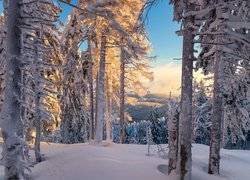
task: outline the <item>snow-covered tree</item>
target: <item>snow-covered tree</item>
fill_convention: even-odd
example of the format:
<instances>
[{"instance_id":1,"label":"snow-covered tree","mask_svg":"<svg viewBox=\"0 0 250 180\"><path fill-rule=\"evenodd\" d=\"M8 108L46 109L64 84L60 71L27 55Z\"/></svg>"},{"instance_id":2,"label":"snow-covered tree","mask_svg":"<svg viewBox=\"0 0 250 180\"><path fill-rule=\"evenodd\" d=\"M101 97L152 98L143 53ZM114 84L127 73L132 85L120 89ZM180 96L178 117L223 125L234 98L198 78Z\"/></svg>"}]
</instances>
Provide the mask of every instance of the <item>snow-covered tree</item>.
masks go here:
<instances>
[{"instance_id":1,"label":"snow-covered tree","mask_svg":"<svg viewBox=\"0 0 250 180\"><path fill-rule=\"evenodd\" d=\"M205 86L203 81L200 81L198 84L195 80L194 85L194 96L193 94L194 103L193 107L194 113L194 123L193 127L194 127L193 131L194 137L194 141L195 143L199 143L209 145L210 141L211 123L212 106L211 99L206 93L206 86Z\"/></svg>"},{"instance_id":2,"label":"snow-covered tree","mask_svg":"<svg viewBox=\"0 0 250 180\"><path fill-rule=\"evenodd\" d=\"M131 144L139 144L139 138L138 127L138 123L134 122L132 123L128 123L126 127L126 143Z\"/></svg>"},{"instance_id":3,"label":"snow-covered tree","mask_svg":"<svg viewBox=\"0 0 250 180\"><path fill-rule=\"evenodd\" d=\"M198 67L202 67L205 73L212 72L214 73L214 88L213 109L211 133L210 155L208 172L211 174L218 174L219 172L220 147L222 118L223 106L223 99L222 95L231 98L230 94L234 94L231 87L233 87L232 81L237 74L236 71L231 71L232 69L240 67L239 62L243 60L241 54L243 51L242 47L249 46L243 41L248 38L241 33L246 27L244 23L247 21L245 8L247 10L246 1L240 1L236 3L233 1L211 1L210 2L204 1L205 5L201 10L194 13L195 18L200 20L200 33L199 31L200 39L197 41L203 45L201 45L202 49L197 62ZM236 18L239 23L236 23ZM209 19L206 22L205 19Z\"/></svg>"},{"instance_id":4,"label":"snow-covered tree","mask_svg":"<svg viewBox=\"0 0 250 180\"><path fill-rule=\"evenodd\" d=\"M23 151L25 143L22 139L26 132L27 119L24 118L26 113L25 108L32 105L28 104L29 102L26 97L31 97L34 93L32 88L28 87L26 83L28 79L32 79L35 81L46 82L46 80L39 76L34 77L32 71L35 60L33 59L39 60L39 53L46 51L47 45L46 47L35 44L35 40L42 41L42 39L39 35L39 28L42 24L46 24L45 28L51 25L55 22L57 17L54 16L57 11L56 7L52 1L48 1L42 0L34 2L28 2L24 0L22 1L4 1L7 14L6 23L7 30L5 54L4 56L9 60L5 61L6 79L5 77L6 83L4 102L2 110L2 120L1 124L4 140L4 146L3 151L6 169L5 173L6 179L22 179L24 175L24 169L26 166ZM55 8L53 13L49 14L50 8L46 10L45 6ZM47 18L53 16L53 18L49 19ZM29 95L25 94L29 91ZM35 62L41 64L41 62ZM38 118L36 120L40 122Z\"/></svg>"},{"instance_id":5,"label":"snow-covered tree","mask_svg":"<svg viewBox=\"0 0 250 180\"><path fill-rule=\"evenodd\" d=\"M40 144L42 128L45 124L51 124L53 113L50 107L51 99L55 98L55 94L56 94L54 82L56 81L56 75L58 60L60 63L59 42L55 33L57 29L54 23L58 20L58 14L60 10L54 3L53 1L47 1L42 0L34 2L23 2L23 16L24 22L22 25L23 30L22 35L23 44L22 51L22 55L26 60L27 65L22 68L22 85L23 83L22 92L22 100L24 102L23 114L22 118L27 121L26 111L28 106L27 101L30 103L34 103L34 107L29 107L29 111L33 109L34 111L34 124L36 129L35 148L36 161L41 162L40 148ZM33 99L33 102L28 100Z\"/></svg>"},{"instance_id":6,"label":"snow-covered tree","mask_svg":"<svg viewBox=\"0 0 250 180\"><path fill-rule=\"evenodd\" d=\"M139 45L139 40L132 29L136 26L137 21L136 14L139 13L135 9L140 9L143 4L142 1L113 1L102 1L90 4L92 15L87 17L89 19L88 26L88 33L91 33L92 41L95 47L91 50L97 49L98 51L96 54L92 53L93 60L95 72L91 73L94 75L98 75L98 79L96 87L96 112L101 110L99 107L105 107L105 101L100 101L100 99L105 92L102 92L101 86L105 83L101 82L107 78L102 79L108 74L104 73L104 76L100 75L101 72L106 72L102 69L110 65L116 68L120 66L119 60L124 63L131 59L131 54L137 55L141 54L142 55L145 48ZM106 62L105 66L100 66L102 62L100 60L102 50L101 47L101 40L103 36L106 36L106 53L105 58ZM103 124L105 115L100 115L100 113L95 113L97 118L96 121L95 126L98 127ZM121 134L124 134L125 130L123 123L125 119L120 117L121 127ZM112 91L113 97L113 102L117 102L118 96L116 98L117 90ZM118 59L116 57L116 53L120 53L125 59L122 58ZM124 112L124 108L119 108L121 109L120 115L123 117L122 112ZM112 79L111 81L113 82L115 76L108 76ZM134 4L136 8L132 8L129 4ZM122 80L118 79L114 81L120 82L124 82ZM117 70L118 74L120 74L121 70ZM119 140L123 141L124 137ZM114 87L116 83L112 83ZM123 104L121 100L119 104ZM124 48L124 51L119 50ZM122 87L122 84L117 87ZM105 119L107 121L109 120L106 117ZM103 118L102 122L99 121ZM109 123L105 124L109 126Z\"/></svg>"},{"instance_id":7,"label":"snow-covered tree","mask_svg":"<svg viewBox=\"0 0 250 180\"><path fill-rule=\"evenodd\" d=\"M194 16L189 13L195 10L195 5L193 1L180 0L176 1L172 0L169 2L174 4L174 20L181 21L182 23L182 28L179 33L179 34L183 35L183 41L182 64L182 69L181 100L180 105L179 128L179 133L178 150L177 173L177 179L190 180L191 178L191 170L192 166L191 161L191 142L192 136L191 138L192 126L192 86L193 72L194 50L194 33L196 29L194 25Z\"/></svg>"},{"instance_id":8,"label":"snow-covered tree","mask_svg":"<svg viewBox=\"0 0 250 180\"><path fill-rule=\"evenodd\" d=\"M167 142L167 129L166 124L165 125L158 114L156 109L153 109L150 113L149 120L151 124L151 130L153 142L157 144L166 144ZM166 121L164 122L166 123Z\"/></svg>"},{"instance_id":9,"label":"snow-covered tree","mask_svg":"<svg viewBox=\"0 0 250 180\"><path fill-rule=\"evenodd\" d=\"M146 139L148 148L147 149L147 155L150 156L150 147L153 143L154 141L153 140L152 133L151 129L152 131L151 127L152 125L150 121L149 120L147 124L146 135Z\"/></svg>"},{"instance_id":10,"label":"snow-covered tree","mask_svg":"<svg viewBox=\"0 0 250 180\"><path fill-rule=\"evenodd\" d=\"M61 123L63 138L63 143L70 143L83 142L83 136L80 136L80 140L76 135L76 133L83 132L84 124L88 118L83 116L87 114L83 112L86 107L84 101L86 96L87 82L87 66L88 62L86 59L85 53L80 53L79 50L80 43L84 41L83 26L83 15L79 15L82 13L77 9L73 9L63 30L61 36L61 50L64 57L64 64L65 66L63 70L62 80L60 92L61 92L60 101L60 106L62 111L61 115L62 123ZM83 6L86 4L82 1L78 1L78 6Z\"/></svg>"},{"instance_id":11,"label":"snow-covered tree","mask_svg":"<svg viewBox=\"0 0 250 180\"><path fill-rule=\"evenodd\" d=\"M3 146L3 154L5 170L5 179L24 179L24 169L26 165L25 161L23 159L23 148L25 144L23 140L23 123L21 119L21 105L20 101L21 93L21 67L24 63L22 57L22 43L21 36L22 32L21 27L21 11L22 13L21 4L23 2L17 1L11 1L5 2L5 7L7 10L6 26L7 30L6 41L6 57L9 61L5 61L5 66L6 70L5 81L6 85L4 93L4 101L2 110L1 115L1 127L4 141Z\"/></svg>"}]
</instances>

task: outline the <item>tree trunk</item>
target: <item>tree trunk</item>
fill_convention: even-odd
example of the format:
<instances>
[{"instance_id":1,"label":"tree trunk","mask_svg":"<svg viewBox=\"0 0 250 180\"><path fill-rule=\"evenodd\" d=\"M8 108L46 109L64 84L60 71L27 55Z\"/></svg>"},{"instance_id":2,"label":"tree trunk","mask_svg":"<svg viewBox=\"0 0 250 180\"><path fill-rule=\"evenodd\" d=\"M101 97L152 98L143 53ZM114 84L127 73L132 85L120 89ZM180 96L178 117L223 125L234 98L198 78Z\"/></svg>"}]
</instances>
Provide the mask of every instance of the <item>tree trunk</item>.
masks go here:
<instances>
[{"instance_id":1,"label":"tree trunk","mask_svg":"<svg viewBox=\"0 0 250 180\"><path fill-rule=\"evenodd\" d=\"M226 109L222 108L223 109L222 116L222 122L223 120L222 125L222 137L221 148L225 148L227 143L228 129L228 121L227 117L225 113L226 113Z\"/></svg>"},{"instance_id":2,"label":"tree trunk","mask_svg":"<svg viewBox=\"0 0 250 180\"><path fill-rule=\"evenodd\" d=\"M98 109L98 105L99 97L98 99L99 95L98 91L99 87L99 74L97 71L96 80L96 87L95 96L96 94L95 99L95 117L94 124L94 128L95 132L94 130L94 137L96 133L97 123L97 119Z\"/></svg>"},{"instance_id":3,"label":"tree trunk","mask_svg":"<svg viewBox=\"0 0 250 180\"><path fill-rule=\"evenodd\" d=\"M36 130L35 145L35 153L36 163L41 162L40 146L41 132L41 113L39 107L40 109L40 86L39 79L40 78L39 71L40 73L39 64L39 59L38 44L36 40L35 41L35 46L34 44L35 52L35 57L34 72L35 90L35 126Z\"/></svg>"},{"instance_id":4,"label":"tree trunk","mask_svg":"<svg viewBox=\"0 0 250 180\"><path fill-rule=\"evenodd\" d=\"M104 112L105 104L105 100L104 96L105 92L104 90L105 76L105 72L106 54L106 46L107 42L105 33L104 32L101 38L101 47L100 60L99 71L98 86L97 91L98 95L97 108L97 113L96 115L97 119L96 126L96 130L95 139L94 139L96 144L100 145L102 144L103 136L103 130L104 118L105 110Z\"/></svg>"},{"instance_id":5,"label":"tree trunk","mask_svg":"<svg viewBox=\"0 0 250 180\"><path fill-rule=\"evenodd\" d=\"M125 143L125 109L124 111L125 105L125 51L122 47L121 49L121 57L120 62L121 60L120 69L120 83L121 81L120 90L120 143L123 144Z\"/></svg>"},{"instance_id":6,"label":"tree trunk","mask_svg":"<svg viewBox=\"0 0 250 180\"><path fill-rule=\"evenodd\" d=\"M85 142L89 141L90 135L89 129L90 127L88 129L88 124L90 123L88 115L87 100L86 101L87 92L84 92L84 96L82 100L84 102L84 106L83 104L81 108L83 111L83 115L84 119L83 124L84 133L83 138L83 142Z\"/></svg>"},{"instance_id":7,"label":"tree trunk","mask_svg":"<svg viewBox=\"0 0 250 180\"><path fill-rule=\"evenodd\" d=\"M63 135L63 140L62 140L64 144L68 144L69 142L69 126L70 122L69 121L71 117L70 118L69 112L70 114L70 109L68 108L68 104L65 102L61 102L63 103L62 108L62 113L61 115L62 119L62 123L61 123L63 127L62 133ZM67 86L63 87L63 96L61 97L66 97L68 92L67 91L67 87L65 87Z\"/></svg>"},{"instance_id":8,"label":"tree trunk","mask_svg":"<svg viewBox=\"0 0 250 180\"><path fill-rule=\"evenodd\" d=\"M183 39L182 70L181 103L180 108L179 131L178 151L177 170L177 174L178 180L191 180L191 172L192 164L191 159L192 153L191 155L192 132L192 89L193 67L193 59L194 55L193 43L194 37L192 33L192 29L185 27L188 23L193 24L193 18L187 17L183 23L185 28L184 30ZM190 12L190 7L188 7L187 12Z\"/></svg>"},{"instance_id":9,"label":"tree trunk","mask_svg":"<svg viewBox=\"0 0 250 180\"><path fill-rule=\"evenodd\" d=\"M110 74L108 70L107 72L106 81L106 101L105 108L106 124L106 140L109 144L111 141L111 133L110 135L111 129L110 125L111 121L111 101L110 92L111 94L110 89L111 89L109 81L110 78L112 78L107 75Z\"/></svg>"},{"instance_id":10,"label":"tree trunk","mask_svg":"<svg viewBox=\"0 0 250 180\"><path fill-rule=\"evenodd\" d=\"M113 114L112 116L113 108L113 98L112 100L113 94L113 77L109 77L111 78L110 81L110 89L109 104L109 111L110 127L110 141L113 142ZM111 75L113 74L112 67L111 65L110 73Z\"/></svg>"},{"instance_id":11,"label":"tree trunk","mask_svg":"<svg viewBox=\"0 0 250 180\"><path fill-rule=\"evenodd\" d=\"M88 79L89 87L90 103L90 139L94 140L94 130L95 132L94 127L94 98L93 81L93 63L91 47L91 41L89 37L88 42L88 54L89 52L88 59Z\"/></svg>"},{"instance_id":12,"label":"tree trunk","mask_svg":"<svg viewBox=\"0 0 250 180\"><path fill-rule=\"evenodd\" d=\"M215 64L214 82L213 103L212 123L211 130L211 134L210 149L209 160L208 173L211 174L219 174L220 153L221 130L222 116L223 108L222 110L223 101L220 89L220 82L223 78L223 60L220 56L220 54L219 50L216 51Z\"/></svg>"},{"instance_id":13,"label":"tree trunk","mask_svg":"<svg viewBox=\"0 0 250 180\"><path fill-rule=\"evenodd\" d=\"M22 64L21 53L21 33L20 24L21 18L20 1L14 0L8 0L7 27L7 35L6 44L7 56L8 60L6 62L6 86L4 94L4 100L2 112L1 125L3 136L4 141L3 146L4 157L5 175L5 179L24 179L24 170L23 147L24 143L22 139L23 135L23 124L21 118L21 105L20 101L21 95L21 68Z\"/></svg>"},{"instance_id":14,"label":"tree trunk","mask_svg":"<svg viewBox=\"0 0 250 180\"><path fill-rule=\"evenodd\" d=\"M195 143L195 122L196 108L195 103L196 105L195 98L192 98L192 143Z\"/></svg>"},{"instance_id":15,"label":"tree trunk","mask_svg":"<svg viewBox=\"0 0 250 180\"><path fill-rule=\"evenodd\" d=\"M176 106L173 105L175 104L169 104L169 113L168 128L169 140L168 138L169 150L169 155L168 174L170 175L173 173L177 174L176 173L177 162L178 148L178 127L179 117L179 113ZM171 103L170 101L169 103Z\"/></svg>"}]
</instances>

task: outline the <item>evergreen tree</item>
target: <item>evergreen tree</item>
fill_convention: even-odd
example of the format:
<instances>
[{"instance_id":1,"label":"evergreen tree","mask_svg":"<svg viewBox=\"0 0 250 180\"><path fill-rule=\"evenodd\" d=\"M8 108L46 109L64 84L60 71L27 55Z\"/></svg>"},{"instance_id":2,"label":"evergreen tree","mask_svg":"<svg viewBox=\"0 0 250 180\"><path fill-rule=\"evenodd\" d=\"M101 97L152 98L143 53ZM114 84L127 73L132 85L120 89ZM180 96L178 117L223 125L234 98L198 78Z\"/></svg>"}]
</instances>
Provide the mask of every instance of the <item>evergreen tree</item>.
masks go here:
<instances>
[{"instance_id":1,"label":"evergreen tree","mask_svg":"<svg viewBox=\"0 0 250 180\"><path fill-rule=\"evenodd\" d=\"M160 116L157 113L156 109L153 109L150 114L149 119L149 120L151 123L152 124L151 127L152 138L155 143L158 144L163 144L167 143L167 130L166 123L164 121L160 120Z\"/></svg>"},{"instance_id":2,"label":"evergreen tree","mask_svg":"<svg viewBox=\"0 0 250 180\"><path fill-rule=\"evenodd\" d=\"M194 83L194 93L193 97L194 101L194 127L194 141L195 143L199 143L209 145L210 141L211 125L212 105L212 101L210 97L208 95L207 97L205 86L202 80L200 83Z\"/></svg>"}]
</instances>

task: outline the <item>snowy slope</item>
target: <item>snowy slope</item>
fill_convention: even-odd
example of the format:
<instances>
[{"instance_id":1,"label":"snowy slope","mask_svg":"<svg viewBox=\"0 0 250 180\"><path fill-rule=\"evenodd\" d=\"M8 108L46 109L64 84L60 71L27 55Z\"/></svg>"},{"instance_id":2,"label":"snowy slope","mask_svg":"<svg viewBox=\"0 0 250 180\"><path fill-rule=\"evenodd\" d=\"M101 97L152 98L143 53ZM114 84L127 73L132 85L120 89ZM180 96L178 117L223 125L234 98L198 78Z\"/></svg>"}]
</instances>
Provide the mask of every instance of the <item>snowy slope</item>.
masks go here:
<instances>
[{"instance_id":1,"label":"snowy slope","mask_svg":"<svg viewBox=\"0 0 250 180\"><path fill-rule=\"evenodd\" d=\"M82 179L87 180L118 180L141 179L145 176L145 180L161 179L165 179L165 176L157 170L157 165L165 162L165 160L154 157L146 157L146 146L130 145L112 145L104 147L99 147L85 144L71 145L54 145L44 145L42 149L48 159L46 161L39 164L33 169L32 177L41 180L80 180Z\"/></svg>"},{"instance_id":2,"label":"snowy slope","mask_svg":"<svg viewBox=\"0 0 250 180\"><path fill-rule=\"evenodd\" d=\"M147 150L147 146L143 145L126 145L112 144L108 146L101 147L85 144L68 145L56 144L46 145L48 144L42 144L42 151L45 155L47 161L37 164L32 170L32 178L40 180L119 180L168 180L172 179L163 173L167 171L167 160L159 158L155 146L151 151L154 156L146 156ZM195 144L192 149L193 153L193 167L192 180L221 180L225 179L236 180L250 180L249 170L250 172L250 152L248 151L226 150L222 149L221 174L220 176L213 176L206 173L208 161L209 146Z\"/></svg>"},{"instance_id":3,"label":"snowy slope","mask_svg":"<svg viewBox=\"0 0 250 180\"><path fill-rule=\"evenodd\" d=\"M42 146L42 150L47 160L36 165L32 170L31 177L36 180L107 180L171 180L171 178L166 175L167 169L167 160L161 159L157 153L156 147L151 148L151 156L146 156L147 150L147 145L127 145L113 144L103 147L98 147L93 145L83 144L70 145L54 144L49 145L44 143ZM221 175L217 176L207 175L207 170L209 147L204 145L194 144L192 149L193 155L192 180L250 180L250 152L241 150L221 150ZM3 180L3 168L1 160L0 163L0 180Z\"/></svg>"}]
</instances>

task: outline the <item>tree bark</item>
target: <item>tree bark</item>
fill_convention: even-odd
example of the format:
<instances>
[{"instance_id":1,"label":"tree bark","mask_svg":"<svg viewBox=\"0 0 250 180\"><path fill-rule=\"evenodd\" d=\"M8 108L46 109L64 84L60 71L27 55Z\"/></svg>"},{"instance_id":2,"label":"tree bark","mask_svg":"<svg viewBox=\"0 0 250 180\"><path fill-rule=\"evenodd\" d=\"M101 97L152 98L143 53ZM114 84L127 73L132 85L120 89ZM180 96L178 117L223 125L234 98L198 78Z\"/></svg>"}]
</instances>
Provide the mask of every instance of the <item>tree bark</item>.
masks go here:
<instances>
[{"instance_id":1,"label":"tree bark","mask_svg":"<svg viewBox=\"0 0 250 180\"><path fill-rule=\"evenodd\" d=\"M177 174L176 173L177 162L178 148L178 127L179 117L179 113L176 106L172 106L175 104L170 104L168 105L172 107L169 108L169 113L168 128L169 140L168 138L169 150L169 155L168 174L170 175L173 173ZM170 101L169 103L171 103Z\"/></svg>"},{"instance_id":2,"label":"tree bark","mask_svg":"<svg viewBox=\"0 0 250 180\"><path fill-rule=\"evenodd\" d=\"M196 105L195 99L193 96L192 101L192 143L195 143L195 118L196 108L195 103Z\"/></svg>"},{"instance_id":3,"label":"tree bark","mask_svg":"<svg viewBox=\"0 0 250 180\"><path fill-rule=\"evenodd\" d=\"M84 103L84 106L83 104L81 108L83 111L83 115L84 119L83 124L84 132L84 136L83 141L85 142L89 141L90 135L90 133L88 129L88 125L90 122L88 116L87 112L88 113L87 107L86 103L87 105L86 97L86 93L85 91L83 99Z\"/></svg>"},{"instance_id":4,"label":"tree bark","mask_svg":"<svg viewBox=\"0 0 250 180\"><path fill-rule=\"evenodd\" d=\"M94 130L95 132L94 127L94 98L93 81L93 63L91 47L91 41L89 37L88 42L88 54L89 52L88 59L88 79L89 87L90 103L90 139L94 140Z\"/></svg>"},{"instance_id":5,"label":"tree bark","mask_svg":"<svg viewBox=\"0 0 250 180\"><path fill-rule=\"evenodd\" d=\"M94 130L94 137L96 133L97 123L97 119L98 109L98 105L99 97L98 99L99 93L98 94L99 84L99 72L97 72L96 79L96 87L95 91L96 89L95 94L95 117L94 124L94 128L95 132Z\"/></svg>"},{"instance_id":6,"label":"tree bark","mask_svg":"<svg viewBox=\"0 0 250 180\"><path fill-rule=\"evenodd\" d=\"M97 116L95 139L94 139L96 144L100 145L102 144L103 136L103 126L104 122L105 106L105 99L104 95L105 93L104 89L105 77L105 72L106 54L106 46L107 42L105 33L103 31L103 35L101 37L101 47L100 60L99 71L98 86L97 90L98 96L97 107L97 111L96 118Z\"/></svg>"},{"instance_id":7,"label":"tree bark","mask_svg":"<svg viewBox=\"0 0 250 180\"><path fill-rule=\"evenodd\" d=\"M109 144L111 141L111 133L110 135L111 129L111 125L110 127L111 119L111 99L110 95L111 93L110 89L111 89L110 85L109 80L111 77L108 76L109 72L109 69L108 69L106 77L106 101L105 108L106 124L106 140Z\"/></svg>"},{"instance_id":8,"label":"tree bark","mask_svg":"<svg viewBox=\"0 0 250 180\"><path fill-rule=\"evenodd\" d=\"M228 129L228 121L227 117L225 113L226 113L226 108L225 110L222 106L223 111L222 114L222 122L223 120L222 125L222 137L221 148L225 148L227 143Z\"/></svg>"},{"instance_id":9,"label":"tree bark","mask_svg":"<svg viewBox=\"0 0 250 180\"><path fill-rule=\"evenodd\" d=\"M210 149L209 160L208 173L211 174L219 174L220 156L220 148L221 134L222 116L223 108L222 110L223 100L220 88L220 82L223 78L223 60L220 55L220 52L217 47L215 61L215 65L214 82L213 103L212 119L211 134Z\"/></svg>"},{"instance_id":10,"label":"tree bark","mask_svg":"<svg viewBox=\"0 0 250 180\"><path fill-rule=\"evenodd\" d=\"M68 108L68 104L64 102L63 101L62 105L63 103L62 108L63 106L62 110L63 110L61 115L62 117L62 123L61 123L63 126L62 135L63 133L63 140L62 140L64 144L68 144L69 142L69 126L70 122L69 121L72 117L71 118L69 114L70 112L70 108ZM65 87L67 86L63 87L63 96L67 96L67 87Z\"/></svg>"},{"instance_id":11,"label":"tree bark","mask_svg":"<svg viewBox=\"0 0 250 180\"><path fill-rule=\"evenodd\" d=\"M192 132L192 90L193 68L193 59L194 55L193 43L194 37L192 33L192 29L185 26L189 23L193 24L193 17L186 17L183 22L185 29L183 29L183 39L182 70L181 103L180 108L179 131L178 151L177 170L177 180L191 180L192 158L191 160L192 153L191 155ZM191 5L188 5L187 12L191 11Z\"/></svg>"},{"instance_id":12,"label":"tree bark","mask_svg":"<svg viewBox=\"0 0 250 180\"><path fill-rule=\"evenodd\" d=\"M21 96L21 68L22 64L21 53L21 45L22 47L21 38L21 31L20 26L21 16L20 1L14 0L8 0L7 26L6 51L7 51L6 72L6 86L4 94L4 100L2 112L1 125L3 136L4 141L3 146L4 157L5 175L5 179L24 179L24 171L23 140L23 124L21 118L21 104L20 100Z\"/></svg>"},{"instance_id":13,"label":"tree bark","mask_svg":"<svg viewBox=\"0 0 250 180\"><path fill-rule=\"evenodd\" d=\"M123 144L125 143L125 109L124 111L125 105L125 51L122 47L121 49L121 57L120 62L121 60L120 67L120 83L121 81L120 90L120 143Z\"/></svg>"},{"instance_id":14,"label":"tree bark","mask_svg":"<svg viewBox=\"0 0 250 180\"><path fill-rule=\"evenodd\" d=\"M41 162L40 146L41 132L41 113L39 107L40 109L40 86L39 79L40 77L39 73L40 71L38 62L39 60L38 44L36 40L35 41L35 46L34 44L35 53L35 57L34 72L35 90L35 126L36 130L35 145L35 153L36 163Z\"/></svg>"}]
</instances>

